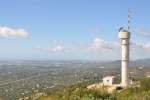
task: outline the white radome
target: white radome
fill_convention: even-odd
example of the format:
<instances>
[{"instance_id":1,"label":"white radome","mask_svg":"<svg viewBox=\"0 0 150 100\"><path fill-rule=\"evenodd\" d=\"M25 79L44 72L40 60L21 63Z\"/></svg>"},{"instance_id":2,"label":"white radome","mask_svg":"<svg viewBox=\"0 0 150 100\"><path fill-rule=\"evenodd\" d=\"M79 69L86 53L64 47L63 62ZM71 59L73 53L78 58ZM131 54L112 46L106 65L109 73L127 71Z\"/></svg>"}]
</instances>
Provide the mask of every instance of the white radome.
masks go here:
<instances>
[{"instance_id":1,"label":"white radome","mask_svg":"<svg viewBox=\"0 0 150 100\"><path fill-rule=\"evenodd\" d=\"M126 31L120 31L119 34L119 38L122 39L130 39L130 32Z\"/></svg>"}]
</instances>

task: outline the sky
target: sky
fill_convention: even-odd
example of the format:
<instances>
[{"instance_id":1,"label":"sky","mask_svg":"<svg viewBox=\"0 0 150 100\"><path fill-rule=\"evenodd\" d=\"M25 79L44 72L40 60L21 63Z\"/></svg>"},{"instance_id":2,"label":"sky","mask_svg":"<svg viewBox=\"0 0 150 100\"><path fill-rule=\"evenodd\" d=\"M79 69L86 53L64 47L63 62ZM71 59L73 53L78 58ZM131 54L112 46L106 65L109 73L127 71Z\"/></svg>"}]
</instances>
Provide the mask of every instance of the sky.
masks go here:
<instances>
[{"instance_id":1,"label":"sky","mask_svg":"<svg viewBox=\"0 0 150 100\"><path fill-rule=\"evenodd\" d=\"M118 29L121 27L127 28L127 17L128 9L131 8L131 35L130 58L134 60L135 59L141 59L150 58L150 23L149 21L150 15L149 11L150 7L150 1L146 0L0 0L0 59L17 59L46 60L116 60L121 58L121 54L120 41L118 38Z\"/></svg>"}]
</instances>

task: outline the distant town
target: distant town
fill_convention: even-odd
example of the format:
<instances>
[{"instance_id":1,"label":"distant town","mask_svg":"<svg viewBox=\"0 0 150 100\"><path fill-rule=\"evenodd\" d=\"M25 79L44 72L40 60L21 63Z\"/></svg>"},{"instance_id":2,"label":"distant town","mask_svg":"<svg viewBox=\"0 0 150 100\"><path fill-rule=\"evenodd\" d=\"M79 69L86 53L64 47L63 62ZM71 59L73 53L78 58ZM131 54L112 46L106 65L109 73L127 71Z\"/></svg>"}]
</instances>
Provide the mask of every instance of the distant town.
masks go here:
<instances>
[{"instance_id":1,"label":"distant town","mask_svg":"<svg viewBox=\"0 0 150 100\"><path fill-rule=\"evenodd\" d=\"M47 91L52 91L58 88L84 82L100 82L103 77L109 75L113 75L118 77L119 79L121 72L120 61L101 62L99 61L32 61L26 60L28 61L0 61L0 98L4 99L5 100L19 100L17 99L23 100L27 100L33 98L37 98L42 95ZM143 60L139 60L131 61L130 66L129 77L150 77L150 59L145 59ZM38 95L32 95L35 94L38 93Z\"/></svg>"}]
</instances>

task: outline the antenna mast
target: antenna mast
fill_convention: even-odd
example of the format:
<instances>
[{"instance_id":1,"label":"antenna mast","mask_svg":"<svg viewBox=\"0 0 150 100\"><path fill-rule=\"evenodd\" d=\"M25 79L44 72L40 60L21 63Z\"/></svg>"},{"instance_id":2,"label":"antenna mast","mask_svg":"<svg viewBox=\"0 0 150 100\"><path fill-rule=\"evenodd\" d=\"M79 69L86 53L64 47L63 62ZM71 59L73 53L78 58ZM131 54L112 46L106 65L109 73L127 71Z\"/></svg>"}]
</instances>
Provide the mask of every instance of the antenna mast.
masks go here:
<instances>
[{"instance_id":1,"label":"antenna mast","mask_svg":"<svg viewBox=\"0 0 150 100\"><path fill-rule=\"evenodd\" d=\"M130 33L130 29L131 17L131 9L128 9L128 30Z\"/></svg>"}]
</instances>

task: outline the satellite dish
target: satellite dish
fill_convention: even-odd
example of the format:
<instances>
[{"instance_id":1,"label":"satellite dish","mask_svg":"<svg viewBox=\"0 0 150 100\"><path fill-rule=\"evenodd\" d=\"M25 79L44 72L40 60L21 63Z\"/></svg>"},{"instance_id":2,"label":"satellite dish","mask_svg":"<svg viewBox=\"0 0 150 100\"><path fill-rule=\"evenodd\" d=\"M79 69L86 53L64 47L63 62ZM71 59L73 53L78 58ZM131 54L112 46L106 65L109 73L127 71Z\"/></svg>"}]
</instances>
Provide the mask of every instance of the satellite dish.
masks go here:
<instances>
[{"instance_id":1,"label":"satellite dish","mask_svg":"<svg viewBox=\"0 0 150 100\"><path fill-rule=\"evenodd\" d=\"M121 31L125 28L121 27L120 27L118 31L120 32Z\"/></svg>"}]
</instances>

